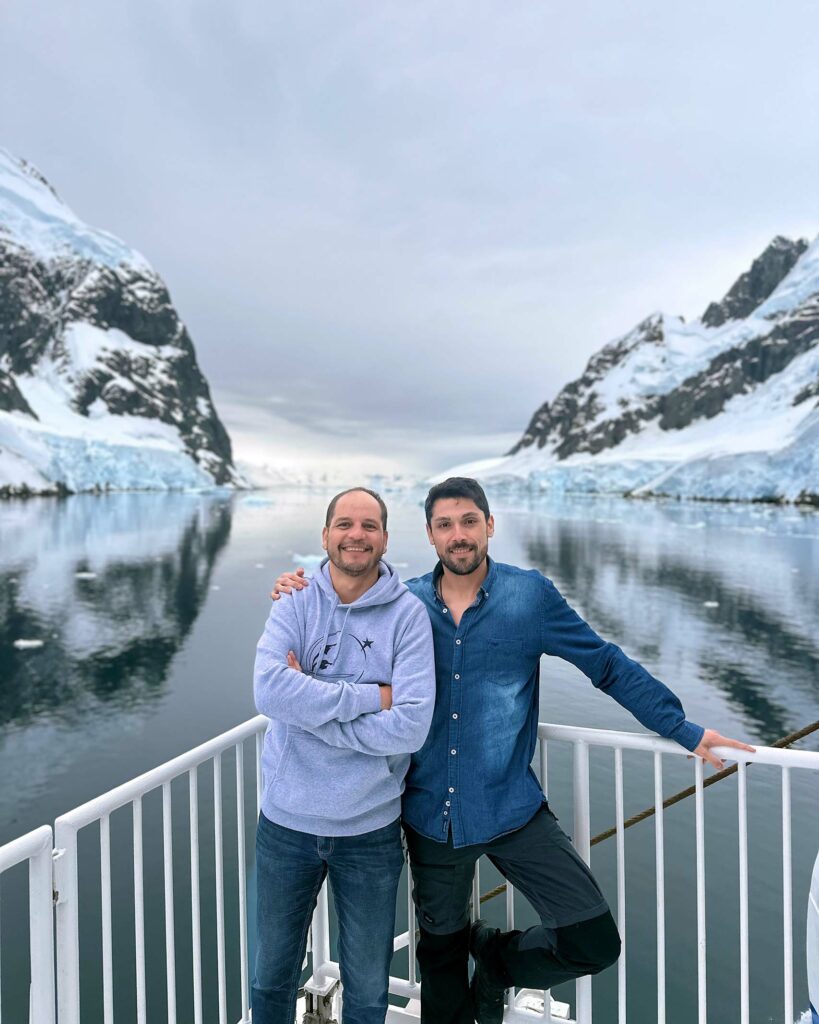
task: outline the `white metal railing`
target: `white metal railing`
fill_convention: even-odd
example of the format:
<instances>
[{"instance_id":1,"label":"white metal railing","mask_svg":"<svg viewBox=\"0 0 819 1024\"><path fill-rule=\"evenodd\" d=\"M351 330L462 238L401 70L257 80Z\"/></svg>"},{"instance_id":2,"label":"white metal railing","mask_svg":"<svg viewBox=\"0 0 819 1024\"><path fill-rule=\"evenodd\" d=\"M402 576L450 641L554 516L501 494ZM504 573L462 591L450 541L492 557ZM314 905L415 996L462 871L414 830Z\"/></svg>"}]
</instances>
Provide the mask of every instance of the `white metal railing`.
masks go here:
<instances>
[{"instance_id":1,"label":"white metal railing","mask_svg":"<svg viewBox=\"0 0 819 1024\"><path fill-rule=\"evenodd\" d=\"M541 743L541 763L547 759L543 749L549 741L565 741L574 745L574 808L575 846L588 863L590 855L589 826L590 816L589 749L592 745L615 750L615 793L618 924L624 947L618 965L618 1022L626 1024L626 964L625 865L622 751L633 750L653 753L655 830L655 877L657 889L657 1022L666 1021L665 968L665 914L664 873L665 851L663 816L662 756L686 757L686 752L677 744L656 736L542 724L537 732ZM794 1021L793 982L792 902L791 772L800 768L819 773L819 753L757 746L755 753L742 752L742 760L738 765L738 801L737 816L739 849L740 913L740 1024L749 1024L748 881L748 838L746 764L766 764L780 767L782 780L783 948L784 1022ZM698 1024L707 1024L704 784L703 761L694 758L695 802ZM577 981L577 1024L592 1024L591 978ZM713 750L720 758L735 760L738 752L726 747Z\"/></svg>"},{"instance_id":2,"label":"white metal railing","mask_svg":"<svg viewBox=\"0 0 819 1024\"><path fill-rule=\"evenodd\" d=\"M216 986L219 1024L237 1020L226 999L226 966L238 971L242 1022L249 1022L246 849L246 791L244 744L255 737L255 806L258 813L261 791L260 753L267 720L259 716L61 816L56 822L53 847L51 829L46 825L0 848L0 873L27 861L29 866L30 969L31 973L30 1021L36 1024L79 1024L81 1018L80 935L80 865L79 832L98 822L103 1024L113 1023L115 983L113 947L114 921L111 873L111 814L130 806L133 838L133 928L136 1016L138 1024L146 1024L145 891L163 891L167 1021L177 1021L176 954L181 918L174 911L174 862L184 858L190 866L190 937L194 1024L203 1020L203 981L200 859L199 768L212 764L214 875L215 929ZM653 761L656 940L657 1022L666 1020L665 841L663 801L663 757L687 755L677 744L648 735L540 724L538 762L543 789L548 789L549 752L559 743L572 745L575 847L588 862L590 855L590 748L601 747L613 750L617 920L624 948L617 967L617 1020L626 1023L627 945L625 826L623 751L640 751ZM819 753L759 747L754 754L743 752L737 775L737 803L740 940L739 1024L750 1024L748 875L747 763L775 765L781 772L782 887L784 1022L793 1022L791 775L794 770L819 771ZM694 759L694 838L696 846L697 1024L707 1022L704 780L702 761ZM306 990L326 997L339 977L339 964L331 959L327 886L320 893L312 925L312 974ZM408 949L408 977L391 977L390 993L415 1002L421 996L415 957L415 931L410 880L407 876L406 903L408 929L394 938L394 950ZM161 791L162 877L145 879L143 801L153 792ZM533 1011L530 996L524 1009L519 993L511 991L506 1012L506 1021L565 1021L569 1008L544 997L541 1011ZM188 780L187 843L174 845L171 783L186 776ZM224 805L228 796L235 796L235 877L225 868ZM576 1024L592 1024L591 978L576 982ZM238 940L235 948L226 951L226 883L235 888ZM224 790L223 756L231 750L234 756L235 783ZM516 921L512 886L506 890L506 924L511 929ZM480 900L480 871L476 866L472 913L477 916ZM56 908L56 1018L52 889ZM715 753L732 760L737 752L725 747ZM413 1002L400 1018L418 1017Z\"/></svg>"},{"instance_id":3,"label":"white metal railing","mask_svg":"<svg viewBox=\"0 0 819 1024\"><path fill-rule=\"evenodd\" d=\"M80 1024L80 996L78 832L97 821L100 826L100 846L102 929L103 1024L113 1024L114 1008L113 935L111 897L110 816L116 810L131 805L133 825L133 889L137 1024L146 1024L145 892L143 868L143 798L161 787L167 1007L167 1022L175 1024L177 1015L171 783L186 774L188 778L190 847L190 892L194 1022L202 1024L202 951L199 846L199 809L198 768L211 761L213 773L213 837L215 856L216 962L219 1023L227 1024L225 924L225 882L223 838L222 754L232 749L235 756L235 793L239 954L242 1021L250 1020L247 951L247 910L245 852L245 816L244 741L256 736L256 809L259 804L261 738L267 723L261 715L128 782L58 818L54 826L57 859L55 863L58 1021L62 1024Z\"/></svg>"}]
</instances>

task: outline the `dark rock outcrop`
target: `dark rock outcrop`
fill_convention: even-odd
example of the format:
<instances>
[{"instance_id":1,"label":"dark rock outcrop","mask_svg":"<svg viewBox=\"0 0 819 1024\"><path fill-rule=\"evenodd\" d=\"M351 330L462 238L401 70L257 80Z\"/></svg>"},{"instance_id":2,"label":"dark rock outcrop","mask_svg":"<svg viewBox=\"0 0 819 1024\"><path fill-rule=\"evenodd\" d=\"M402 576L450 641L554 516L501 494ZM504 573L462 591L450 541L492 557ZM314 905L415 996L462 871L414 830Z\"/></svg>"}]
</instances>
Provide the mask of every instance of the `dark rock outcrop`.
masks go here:
<instances>
[{"instance_id":1,"label":"dark rock outcrop","mask_svg":"<svg viewBox=\"0 0 819 1024\"><path fill-rule=\"evenodd\" d=\"M653 350L667 344L665 318L657 313L641 322L632 332L606 346L591 358L580 377L566 385L552 401L539 406L517 444L506 454L513 455L533 445L547 449L559 462L578 453L593 455L616 446L654 420L663 431L679 430L702 418L716 418L735 395L746 394L786 368L794 359L819 344L819 293L778 314L762 332L757 327L714 355L668 389L631 389L606 405L602 397L608 376L639 349L651 360ZM804 240L793 241L777 236L747 272L740 277L721 303L711 305L702 320L703 328L719 326L729 319L746 318L777 288L809 246ZM819 380L802 388L793 401L796 405L819 395Z\"/></svg>"},{"instance_id":2,"label":"dark rock outcrop","mask_svg":"<svg viewBox=\"0 0 819 1024\"><path fill-rule=\"evenodd\" d=\"M808 244L805 239L791 240L778 235L754 262L749 270L741 275L719 303L711 303L701 318L704 325L711 327L720 326L728 320L742 319L750 315L774 290L791 270L801 255L806 251Z\"/></svg>"}]
</instances>

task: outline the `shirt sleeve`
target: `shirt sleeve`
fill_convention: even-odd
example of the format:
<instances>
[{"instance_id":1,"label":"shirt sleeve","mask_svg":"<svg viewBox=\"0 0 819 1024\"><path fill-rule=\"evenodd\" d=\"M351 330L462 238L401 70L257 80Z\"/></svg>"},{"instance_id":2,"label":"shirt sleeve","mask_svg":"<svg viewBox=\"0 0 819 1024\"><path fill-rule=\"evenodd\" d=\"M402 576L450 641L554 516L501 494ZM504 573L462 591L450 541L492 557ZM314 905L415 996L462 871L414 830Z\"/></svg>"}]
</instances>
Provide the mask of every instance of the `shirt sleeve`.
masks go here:
<instances>
[{"instance_id":1,"label":"shirt sleeve","mask_svg":"<svg viewBox=\"0 0 819 1024\"><path fill-rule=\"evenodd\" d=\"M396 646L391 679L383 681L392 685L392 708L373 714L365 713L351 721L334 721L309 729L312 733L332 746L349 748L363 753L382 756L413 753L423 746L431 723L435 694L434 655L430 620L426 611L419 602L414 609ZM378 686L369 686L378 693Z\"/></svg>"},{"instance_id":2,"label":"shirt sleeve","mask_svg":"<svg viewBox=\"0 0 819 1024\"><path fill-rule=\"evenodd\" d=\"M668 687L649 673L642 665L628 657L617 645L603 640L569 605L552 582L544 578L542 625L542 653L559 657L573 664L589 678L596 687L607 693L631 713L642 725L664 737L673 739L692 752L701 742L704 731L702 727L686 720L681 701Z\"/></svg>"},{"instance_id":3,"label":"shirt sleeve","mask_svg":"<svg viewBox=\"0 0 819 1024\"><path fill-rule=\"evenodd\" d=\"M380 695L377 687L356 684L348 681L321 680L287 666L287 654L291 649L301 661L301 631L297 622L296 597L273 603L264 631L257 646L254 670L254 698L258 711L269 718L307 729L329 722L345 722L380 708Z\"/></svg>"}]
</instances>

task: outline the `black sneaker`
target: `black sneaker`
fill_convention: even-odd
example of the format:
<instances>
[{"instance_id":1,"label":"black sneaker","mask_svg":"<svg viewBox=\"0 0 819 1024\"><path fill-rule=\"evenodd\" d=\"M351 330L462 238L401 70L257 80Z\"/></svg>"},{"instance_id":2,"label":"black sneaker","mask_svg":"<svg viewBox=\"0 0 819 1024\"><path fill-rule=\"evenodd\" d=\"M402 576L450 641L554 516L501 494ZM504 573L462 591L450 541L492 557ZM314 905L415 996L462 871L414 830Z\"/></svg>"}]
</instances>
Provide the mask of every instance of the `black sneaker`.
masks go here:
<instances>
[{"instance_id":1,"label":"black sneaker","mask_svg":"<svg viewBox=\"0 0 819 1024\"><path fill-rule=\"evenodd\" d=\"M472 925L470 932L470 950L475 962L474 972L470 983L470 991L475 1019L480 1024L501 1024L504 1014L506 987L483 957L490 955L499 933L498 929L489 926L480 919Z\"/></svg>"}]
</instances>

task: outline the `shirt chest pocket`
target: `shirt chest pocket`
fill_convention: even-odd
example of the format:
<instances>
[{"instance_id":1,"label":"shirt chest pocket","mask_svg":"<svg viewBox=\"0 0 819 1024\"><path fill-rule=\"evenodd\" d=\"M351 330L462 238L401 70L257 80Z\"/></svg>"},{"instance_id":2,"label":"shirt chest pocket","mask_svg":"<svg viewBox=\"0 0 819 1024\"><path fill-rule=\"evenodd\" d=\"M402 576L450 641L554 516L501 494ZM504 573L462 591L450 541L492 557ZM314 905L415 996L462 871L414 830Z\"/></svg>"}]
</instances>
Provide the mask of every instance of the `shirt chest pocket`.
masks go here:
<instances>
[{"instance_id":1,"label":"shirt chest pocket","mask_svg":"<svg viewBox=\"0 0 819 1024\"><path fill-rule=\"evenodd\" d=\"M486 643L483 670L487 682L491 684L524 686L529 674L527 668L528 660L526 656L525 645L521 639L490 637Z\"/></svg>"}]
</instances>

